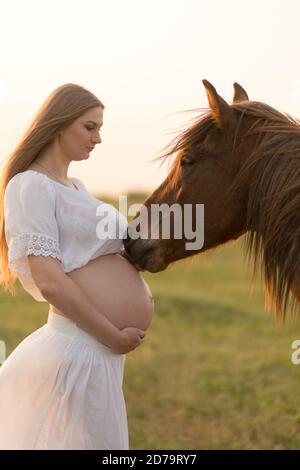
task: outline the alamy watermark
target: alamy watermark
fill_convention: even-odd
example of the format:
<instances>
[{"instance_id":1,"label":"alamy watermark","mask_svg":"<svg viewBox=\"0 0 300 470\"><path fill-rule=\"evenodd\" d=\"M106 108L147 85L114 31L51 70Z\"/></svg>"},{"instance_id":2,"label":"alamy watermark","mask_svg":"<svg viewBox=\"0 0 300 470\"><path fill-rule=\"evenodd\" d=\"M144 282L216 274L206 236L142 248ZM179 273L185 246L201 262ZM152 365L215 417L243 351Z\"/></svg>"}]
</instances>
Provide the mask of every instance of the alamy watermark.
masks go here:
<instances>
[{"instance_id":1,"label":"alamy watermark","mask_svg":"<svg viewBox=\"0 0 300 470\"><path fill-rule=\"evenodd\" d=\"M298 339L299 340L294 340L292 343L291 348L296 350L291 354L291 362L295 365L299 365L300 363L300 340Z\"/></svg>"},{"instance_id":2,"label":"alamy watermark","mask_svg":"<svg viewBox=\"0 0 300 470\"><path fill-rule=\"evenodd\" d=\"M172 233L172 238L177 239L194 240L185 243L186 250L200 250L204 244L204 204L182 204L176 203L169 205L165 203L159 204L151 204L149 208L142 204L132 204L128 209L127 202L127 196L119 196L119 212L127 219L128 216L133 216L138 213L137 217L131 222L128 228L128 232L131 239L135 240L139 238L144 239L170 239ZM96 231L98 239L103 239L108 237L114 239L123 239L126 235L119 217L118 211L112 212L112 206L104 203L99 205L96 212L96 216L102 216L102 218L97 224ZM173 217L173 224L171 221L171 213ZM149 220L151 221L149 227Z\"/></svg>"}]
</instances>

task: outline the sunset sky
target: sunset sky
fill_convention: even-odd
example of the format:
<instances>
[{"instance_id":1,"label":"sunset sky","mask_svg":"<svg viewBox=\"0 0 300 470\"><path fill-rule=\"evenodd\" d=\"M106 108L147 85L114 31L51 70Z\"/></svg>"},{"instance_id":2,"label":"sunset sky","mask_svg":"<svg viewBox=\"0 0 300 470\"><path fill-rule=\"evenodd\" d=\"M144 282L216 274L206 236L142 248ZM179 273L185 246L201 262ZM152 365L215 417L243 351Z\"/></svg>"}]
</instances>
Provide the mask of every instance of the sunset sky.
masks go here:
<instances>
[{"instance_id":1,"label":"sunset sky","mask_svg":"<svg viewBox=\"0 0 300 470\"><path fill-rule=\"evenodd\" d=\"M151 192L165 177L168 167L152 161L186 121L188 117L180 111L208 105L202 79L209 79L225 99L230 102L233 95L233 82L237 81L245 88L252 99L263 101L295 116L300 117L300 49L299 32L300 2L296 0L275 1L202 0L94 0L8 1L0 0L1 12L0 20L1 58L0 91L1 120L0 133L0 161L11 152L35 113L52 90L64 83L73 82L84 86L98 96L105 106L102 142L90 155L88 160L71 164L69 175L81 178L91 192L118 195L137 190Z\"/></svg>"}]
</instances>

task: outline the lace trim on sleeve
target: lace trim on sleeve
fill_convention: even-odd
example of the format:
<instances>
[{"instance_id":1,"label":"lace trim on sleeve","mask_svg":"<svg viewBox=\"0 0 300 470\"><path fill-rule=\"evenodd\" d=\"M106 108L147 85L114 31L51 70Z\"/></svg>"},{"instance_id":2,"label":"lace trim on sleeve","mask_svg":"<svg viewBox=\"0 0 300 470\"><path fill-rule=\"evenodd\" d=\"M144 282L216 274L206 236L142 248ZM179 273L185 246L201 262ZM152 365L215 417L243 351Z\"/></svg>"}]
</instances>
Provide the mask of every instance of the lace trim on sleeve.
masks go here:
<instances>
[{"instance_id":1,"label":"lace trim on sleeve","mask_svg":"<svg viewBox=\"0 0 300 470\"><path fill-rule=\"evenodd\" d=\"M32 233L24 233L12 239L9 248L8 257L9 267L16 273L27 277L31 276L31 274L27 258L28 255L43 256L47 257L48 256L59 259L61 262L62 259L57 240L44 234Z\"/></svg>"}]
</instances>

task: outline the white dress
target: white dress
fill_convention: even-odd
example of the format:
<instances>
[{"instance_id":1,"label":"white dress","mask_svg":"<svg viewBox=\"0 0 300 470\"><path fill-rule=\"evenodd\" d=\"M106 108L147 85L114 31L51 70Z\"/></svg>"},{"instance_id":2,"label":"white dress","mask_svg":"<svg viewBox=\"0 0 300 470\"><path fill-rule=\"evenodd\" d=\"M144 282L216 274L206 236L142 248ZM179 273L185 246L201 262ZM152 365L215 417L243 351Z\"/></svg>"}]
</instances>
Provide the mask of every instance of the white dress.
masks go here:
<instances>
[{"instance_id":1,"label":"white dress","mask_svg":"<svg viewBox=\"0 0 300 470\"><path fill-rule=\"evenodd\" d=\"M0 449L82 449L99 450L128 449L128 433L127 418L122 387L125 356L116 354L89 334L81 329L70 319L54 313L50 308L47 323L24 339L5 361L0 369ZM91 196L78 178L72 178L78 190L67 187L34 170L27 170L14 176L9 182L6 189L4 199L5 234L8 246L9 268L17 274L24 288L38 301L46 301L32 279L27 256L36 255L50 256L61 260L64 272L69 272L104 254L120 252L123 247L122 239L127 229L127 219L113 207Z\"/></svg>"}]
</instances>

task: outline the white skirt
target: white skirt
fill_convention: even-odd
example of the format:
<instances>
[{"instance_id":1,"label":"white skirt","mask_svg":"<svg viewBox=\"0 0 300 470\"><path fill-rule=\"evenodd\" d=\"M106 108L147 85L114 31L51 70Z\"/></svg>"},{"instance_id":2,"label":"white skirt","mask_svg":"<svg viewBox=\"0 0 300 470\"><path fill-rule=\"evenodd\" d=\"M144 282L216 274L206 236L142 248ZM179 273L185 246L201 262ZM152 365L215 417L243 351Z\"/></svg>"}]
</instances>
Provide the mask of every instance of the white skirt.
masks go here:
<instances>
[{"instance_id":1,"label":"white skirt","mask_svg":"<svg viewBox=\"0 0 300 470\"><path fill-rule=\"evenodd\" d=\"M51 449L128 450L128 434L127 417L122 387L125 359L125 355L119 355L76 326L74 322L50 310L47 323L24 339L0 367L0 449Z\"/></svg>"}]
</instances>

